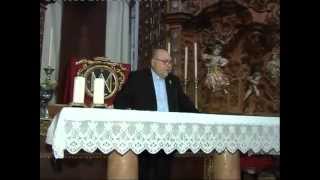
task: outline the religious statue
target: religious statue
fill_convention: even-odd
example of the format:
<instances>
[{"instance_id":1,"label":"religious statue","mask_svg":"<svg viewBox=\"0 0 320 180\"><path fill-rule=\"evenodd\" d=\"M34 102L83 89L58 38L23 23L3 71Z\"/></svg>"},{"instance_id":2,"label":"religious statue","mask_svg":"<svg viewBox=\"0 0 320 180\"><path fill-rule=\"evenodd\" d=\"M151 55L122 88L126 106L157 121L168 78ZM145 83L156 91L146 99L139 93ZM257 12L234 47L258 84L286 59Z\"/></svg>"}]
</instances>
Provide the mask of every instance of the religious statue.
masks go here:
<instances>
[{"instance_id":1,"label":"religious statue","mask_svg":"<svg viewBox=\"0 0 320 180\"><path fill-rule=\"evenodd\" d=\"M214 92L218 91L223 90L226 95L229 92L226 90L226 86L230 84L228 79L226 75L224 73L222 67L223 67L228 63L227 59L221 56L222 48L222 44L218 43L216 43L214 50L213 48L212 56L211 54L203 53L202 55L202 59L206 61L207 73L205 81L205 85Z\"/></svg>"},{"instance_id":2,"label":"religious statue","mask_svg":"<svg viewBox=\"0 0 320 180\"><path fill-rule=\"evenodd\" d=\"M247 90L243 100L245 101L253 92L256 96L260 96L260 92L258 88L257 87L258 83L259 85L259 81L261 78L261 73L259 72L254 72L252 75L247 78L247 79L249 82L249 86L248 90Z\"/></svg>"},{"instance_id":3,"label":"religious statue","mask_svg":"<svg viewBox=\"0 0 320 180\"><path fill-rule=\"evenodd\" d=\"M280 55L278 51L276 51L272 53L271 59L266 65L267 70L270 77L275 80L278 81L280 78Z\"/></svg>"}]
</instances>

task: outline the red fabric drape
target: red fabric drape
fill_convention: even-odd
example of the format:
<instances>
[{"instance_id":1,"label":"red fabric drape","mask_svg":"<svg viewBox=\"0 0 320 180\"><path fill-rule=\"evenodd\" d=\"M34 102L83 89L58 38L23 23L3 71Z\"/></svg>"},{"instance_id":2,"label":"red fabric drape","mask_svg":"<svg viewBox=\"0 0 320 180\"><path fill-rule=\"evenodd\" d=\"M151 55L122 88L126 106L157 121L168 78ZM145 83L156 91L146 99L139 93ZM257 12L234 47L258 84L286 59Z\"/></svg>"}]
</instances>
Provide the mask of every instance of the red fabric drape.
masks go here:
<instances>
[{"instance_id":1,"label":"red fabric drape","mask_svg":"<svg viewBox=\"0 0 320 180\"><path fill-rule=\"evenodd\" d=\"M274 161L271 156L267 155L253 155L251 156L243 155L241 156L240 157L240 166L242 170L248 169L249 168L253 168L257 170L258 171L264 170L265 169L269 169L273 168L274 164Z\"/></svg>"},{"instance_id":2,"label":"red fabric drape","mask_svg":"<svg viewBox=\"0 0 320 180\"><path fill-rule=\"evenodd\" d=\"M76 65L76 63L78 60L78 59L74 57L69 60L66 71L66 77L67 75L64 85L63 100L63 104L68 104L72 102L73 98L73 94L74 78L77 74L78 70L80 69L82 65ZM131 65L129 64L123 64L119 63L123 66L128 70L124 71L125 75L125 80L127 79L129 74L131 70ZM92 102L92 97L91 97L86 94L85 97L84 103L89 106ZM110 105L112 105L114 100L115 96L114 96L105 101L105 104Z\"/></svg>"}]
</instances>

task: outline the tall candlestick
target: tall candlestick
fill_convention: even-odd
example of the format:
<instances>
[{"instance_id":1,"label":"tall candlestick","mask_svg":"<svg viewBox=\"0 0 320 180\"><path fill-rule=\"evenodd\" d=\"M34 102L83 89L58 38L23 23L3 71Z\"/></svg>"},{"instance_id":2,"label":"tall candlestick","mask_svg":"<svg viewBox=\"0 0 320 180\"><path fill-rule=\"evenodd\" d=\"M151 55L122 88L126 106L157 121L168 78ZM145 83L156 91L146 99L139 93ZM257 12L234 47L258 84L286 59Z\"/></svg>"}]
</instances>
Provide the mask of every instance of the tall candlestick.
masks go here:
<instances>
[{"instance_id":1,"label":"tall candlestick","mask_svg":"<svg viewBox=\"0 0 320 180\"><path fill-rule=\"evenodd\" d=\"M197 44L195 41L194 46L194 62L195 72L194 70L195 74L195 81L197 78Z\"/></svg>"},{"instance_id":2,"label":"tall candlestick","mask_svg":"<svg viewBox=\"0 0 320 180\"><path fill-rule=\"evenodd\" d=\"M196 78L195 83L195 107L198 108L198 81Z\"/></svg>"},{"instance_id":3,"label":"tall candlestick","mask_svg":"<svg viewBox=\"0 0 320 180\"><path fill-rule=\"evenodd\" d=\"M168 47L167 48L169 56L170 54L171 56L171 44L172 43L168 42Z\"/></svg>"},{"instance_id":4,"label":"tall candlestick","mask_svg":"<svg viewBox=\"0 0 320 180\"><path fill-rule=\"evenodd\" d=\"M94 91L93 104L96 105L100 105L104 104L104 88L105 82L104 78L96 78L94 81Z\"/></svg>"},{"instance_id":5,"label":"tall candlestick","mask_svg":"<svg viewBox=\"0 0 320 180\"><path fill-rule=\"evenodd\" d=\"M76 76L74 80L73 97L73 103L78 104L82 104L84 103L85 89L85 78L81 76Z\"/></svg>"},{"instance_id":6,"label":"tall candlestick","mask_svg":"<svg viewBox=\"0 0 320 180\"><path fill-rule=\"evenodd\" d=\"M188 65L188 47L185 47L185 62L184 71L185 69L184 73L185 71L184 76L185 80L187 80L187 75L188 67L187 69Z\"/></svg>"},{"instance_id":7,"label":"tall candlestick","mask_svg":"<svg viewBox=\"0 0 320 180\"><path fill-rule=\"evenodd\" d=\"M194 70L195 74L195 107L198 108L198 93L197 95L198 91L198 85L197 70L197 44L195 41L194 46L194 57L195 71Z\"/></svg>"},{"instance_id":8,"label":"tall candlestick","mask_svg":"<svg viewBox=\"0 0 320 180\"><path fill-rule=\"evenodd\" d=\"M52 48L53 44L52 46L53 40L53 30L51 27L50 32L49 47L49 51L48 66L52 65L51 64L52 58Z\"/></svg>"}]
</instances>

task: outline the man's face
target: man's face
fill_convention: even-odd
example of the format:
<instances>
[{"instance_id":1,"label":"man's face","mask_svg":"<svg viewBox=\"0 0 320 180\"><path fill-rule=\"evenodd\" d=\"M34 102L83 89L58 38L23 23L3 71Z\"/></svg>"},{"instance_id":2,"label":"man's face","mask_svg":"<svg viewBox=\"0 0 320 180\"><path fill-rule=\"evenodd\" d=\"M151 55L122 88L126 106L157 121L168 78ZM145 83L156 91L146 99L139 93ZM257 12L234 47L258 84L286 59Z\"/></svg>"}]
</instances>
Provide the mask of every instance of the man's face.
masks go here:
<instances>
[{"instance_id":1,"label":"man's face","mask_svg":"<svg viewBox=\"0 0 320 180\"><path fill-rule=\"evenodd\" d=\"M172 60L167 51L163 50L160 50L156 53L155 57L152 58L151 62L151 66L154 71L161 77L164 78L168 76L168 75L172 70Z\"/></svg>"}]
</instances>

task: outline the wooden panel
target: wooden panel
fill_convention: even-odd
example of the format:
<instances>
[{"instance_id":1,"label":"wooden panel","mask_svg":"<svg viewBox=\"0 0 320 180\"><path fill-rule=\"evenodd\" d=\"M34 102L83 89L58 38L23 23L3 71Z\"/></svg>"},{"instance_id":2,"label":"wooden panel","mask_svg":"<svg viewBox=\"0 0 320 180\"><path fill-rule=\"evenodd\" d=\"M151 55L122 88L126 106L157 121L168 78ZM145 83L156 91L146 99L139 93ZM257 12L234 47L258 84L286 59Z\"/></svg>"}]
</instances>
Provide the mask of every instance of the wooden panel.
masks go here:
<instances>
[{"instance_id":1,"label":"wooden panel","mask_svg":"<svg viewBox=\"0 0 320 180\"><path fill-rule=\"evenodd\" d=\"M81 180L100 180L105 179L106 175L106 169L107 167L105 158L97 159L86 159L82 158L74 159L69 158L57 160L53 159L52 156L51 147L45 143L45 137L40 136L40 179L43 180L53 180L51 179L68 180L74 179Z\"/></svg>"},{"instance_id":2,"label":"wooden panel","mask_svg":"<svg viewBox=\"0 0 320 180\"><path fill-rule=\"evenodd\" d=\"M199 180L203 179L204 167L204 157L200 156L192 155L181 155L183 156L176 157L173 161L170 178L172 180L197 180L195 179Z\"/></svg>"}]
</instances>

